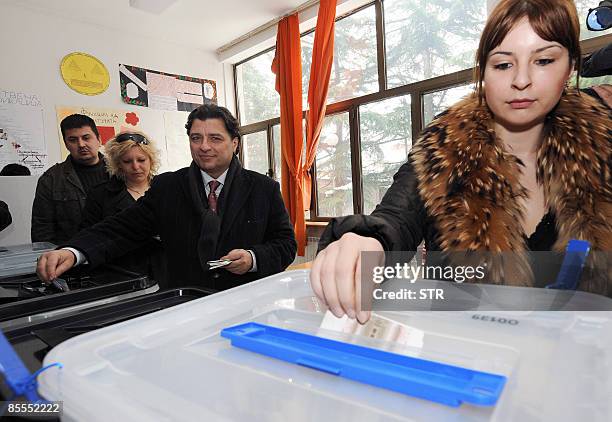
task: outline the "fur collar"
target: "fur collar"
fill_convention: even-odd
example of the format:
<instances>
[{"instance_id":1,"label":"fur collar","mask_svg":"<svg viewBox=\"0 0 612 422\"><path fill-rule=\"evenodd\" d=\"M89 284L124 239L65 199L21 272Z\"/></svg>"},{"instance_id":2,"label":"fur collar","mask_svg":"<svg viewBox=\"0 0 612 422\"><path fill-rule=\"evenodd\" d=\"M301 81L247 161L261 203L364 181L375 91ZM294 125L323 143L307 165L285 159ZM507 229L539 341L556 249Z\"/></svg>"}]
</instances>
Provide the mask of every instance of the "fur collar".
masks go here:
<instances>
[{"instance_id":1,"label":"fur collar","mask_svg":"<svg viewBox=\"0 0 612 422\"><path fill-rule=\"evenodd\" d=\"M486 104L479 105L475 94L458 103L431 123L416 143L412 151L419 184L419 191L429 215L433 217L439 233L439 241L443 251L516 251L519 279L531 273L526 264L524 234L521 223L524 211L518 199L526 196L526 191L519 183L520 161L506 151L492 128L492 116ZM594 99L573 89L566 92L548 118L544 138L538 152L538 180L543 184L547 202L555 215L558 235L554 250L562 251L571 238L588 240L595 250L612 251L612 181L611 176L612 154L612 113Z\"/></svg>"}]
</instances>

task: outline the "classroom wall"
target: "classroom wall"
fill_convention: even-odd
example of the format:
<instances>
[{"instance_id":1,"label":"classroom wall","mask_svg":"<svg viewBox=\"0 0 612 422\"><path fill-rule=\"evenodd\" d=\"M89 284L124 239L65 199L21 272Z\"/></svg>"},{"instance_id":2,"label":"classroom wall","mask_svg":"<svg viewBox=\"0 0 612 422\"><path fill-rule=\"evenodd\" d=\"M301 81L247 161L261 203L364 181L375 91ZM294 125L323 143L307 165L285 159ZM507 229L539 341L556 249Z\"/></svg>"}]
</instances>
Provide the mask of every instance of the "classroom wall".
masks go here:
<instances>
[{"instance_id":1,"label":"classroom wall","mask_svg":"<svg viewBox=\"0 0 612 422\"><path fill-rule=\"evenodd\" d=\"M16 6L0 5L2 20L0 27L0 89L23 92L38 95L43 105L44 130L49 165L61 161L55 105L72 106L84 106L135 110L153 117L154 122L153 133L164 133L163 111L128 105L120 100L118 63L176 74L216 80L217 84L218 100L220 105L226 105L225 96L223 67L214 54L190 48L188 39L183 45L133 35L125 36L120 33L101 27L71 21L69 17L48 16L38 12ZM8 229L0 233L0 246L30 242L30 217L36 177L0 177L0 198L8 203L15 221ZM75 50L93 55L103 62L110 73L111 81L107 91L97 96L85 96L72 91L62 80L59 68L62 58ZM158 120L154 113L160 114Z\"/></svg>"}]
</instances>

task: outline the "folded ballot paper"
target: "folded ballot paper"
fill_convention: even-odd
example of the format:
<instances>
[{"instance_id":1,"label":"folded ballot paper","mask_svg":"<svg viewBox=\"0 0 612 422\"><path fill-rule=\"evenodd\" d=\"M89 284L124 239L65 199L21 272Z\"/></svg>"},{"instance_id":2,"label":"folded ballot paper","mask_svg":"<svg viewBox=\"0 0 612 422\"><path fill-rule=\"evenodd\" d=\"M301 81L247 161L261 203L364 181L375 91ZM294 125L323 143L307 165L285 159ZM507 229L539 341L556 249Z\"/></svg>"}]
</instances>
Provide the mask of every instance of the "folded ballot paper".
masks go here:
<instances>
[{"instance_id":1,"label":"folded ballot paper","mask_svg":"<svg viewBox=\"0 0 612 422\"><path fill-rule=\"evenodd\" d=\"M356 319L352 319L345 315L341 318L335 317L328 309L320 326L321 329L363 336L379 340L405 345L414 346L422 344L423 334L422 330L415 329L399 322L372 312L370 320L362 326Z\"/></svg>"}]
</instances>

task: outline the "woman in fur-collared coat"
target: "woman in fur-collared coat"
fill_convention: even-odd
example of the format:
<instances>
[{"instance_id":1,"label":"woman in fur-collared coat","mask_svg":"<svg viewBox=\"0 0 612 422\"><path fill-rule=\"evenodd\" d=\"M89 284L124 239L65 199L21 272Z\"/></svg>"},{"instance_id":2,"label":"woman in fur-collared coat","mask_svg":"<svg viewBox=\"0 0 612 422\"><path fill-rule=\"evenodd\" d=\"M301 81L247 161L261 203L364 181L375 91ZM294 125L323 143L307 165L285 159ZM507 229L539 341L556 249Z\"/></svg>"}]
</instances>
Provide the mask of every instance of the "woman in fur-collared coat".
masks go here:
<instances>
[{"instance_id":1,"label":"woman in fur-collared coat","mask_svg":"<svg viewBox=\"0 0 612 422\"><path fill-rule=\"evenodd\" d=\"M358 309L358 271L361 251L414 251L424 239L427 251L464 251L511 252L515 259L496 263L488 269L488 281L501 284L533 286L537 284L526 256L528 251L563 251L571 238L590 241L592 251L604 254L612 250L612 130L610 110L588 96L565 86L573 70L580 63L579 28L575 7L570 0L502 0L490 16L482 36L477 54L477 92L452 107L428 126L414 145L407 163L400 168L382 202L370 216L356 215L332 220L323 235L311 273L311 283L314 291L337 316L347 313L363 322L369 316ZM594 293L612 295L609 265L604 256L595 254L586 268L580 288Z\"/></svg>"}]
</instances>

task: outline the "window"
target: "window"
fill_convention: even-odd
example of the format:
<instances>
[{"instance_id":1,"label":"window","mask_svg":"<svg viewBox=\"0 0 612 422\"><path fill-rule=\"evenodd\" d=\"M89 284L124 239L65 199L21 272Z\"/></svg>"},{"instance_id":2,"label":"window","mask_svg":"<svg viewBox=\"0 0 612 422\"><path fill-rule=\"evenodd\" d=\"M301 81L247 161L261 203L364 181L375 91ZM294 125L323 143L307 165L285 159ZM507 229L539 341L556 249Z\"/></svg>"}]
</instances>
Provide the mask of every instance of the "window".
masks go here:
<instances>
[{"instance_id":1,"label":"window","mask_svg":"<svg viewBox=\"0 0 612 422\"><path fill-rule=\"evenodd\" d=\"M428 124L433 120L435 116L439 114L460 100L473 92L475 88L474 84L469 84L441 90L426 94L423 97L423 117L424 125Z\"/></svg>"},{"instance_id":2,"label":"window","mask_svg":"<svg viewBox=\"0 0 612 422\"><path fill-rule=\"evenodd\" d=\"M423 128L439 114L475 90L472 80L475 52L486 20L488 0L373 0L369 3L336 19L335 48L328 97L327 113L314 165L313 196L311 214L314 220L355 213L371 213L391 184L393 175L406 160L415 139ZM281 136L279 122L279 96L274 89L275 77L270 69L274 51L266 51L234 66L241 125L251 134L246 138L244 155L247 168L265 172L271 167L277 181L281 180ZM308 110L307 100L314 32L302 33L303 109ZM583 30L582 38L603 37L584 42L582 46L590 51L612 41L612 30L597 32ZM584 28L589 7L595 7L600 3L595 0L576 0L580 21ZM612 76L591 79L581 78L581 87L612 82Z\"/></svg>"},{"instance_id":3,"label":"window","mask_svg":"<svg viewBox=\"0 0 612 422\"><path fill-rule=\"evenodd\" d=\"M274 179L280 183L281 183L281 134L280 125L273 125L274 160Z\"/></svg>"},{"instance_id":4,"label":"window","mask_svg":"<svg viewBox=\"0 0 612 422\"><path fill-rule=\"evenodd\" d=\"M479 39L486 20L486 0L464 0L460 1L436 0L384 0L387 87L394 87L473 67Z\"/></svg>"},{"instance_id":5,"label":"window","mask_svg":"<svg viewBox=\"0 0 612 422\"><path fill-rule=\"evenodd\" d=\"M360 116L360 130L362 161L363 193L364 204L363 213L370 214L382 198L392 182L393 176L402 164L406 161L408 153L412 146L410 108L411 103L409 94L361 106L359 110Z\"/></svg>"},{"instance_id":6,"label":"window","mask_svg":"<svg viewBox=\"0 0 612 422\"><path fill-rule=\"evenodd\" d=\"M331 73L327 100L328 104L378 91L377 53L376 36L376 20L375 9L372 5L336 22L335 28L334 57ZM314 32L301 37L302 50L303 78L303 98L304 109L308 109L307 100L311 61L314 38Z\"/></svg>"},{"instance_id":7,"label":"window","mask_svg":"<svg viewBox=\"0 0 612 422\"><path fill-rule=\"evenodd\" d=\"M245 168L267 175L269 170L268 157L267 135L266 131L262 131L242 136L243 158L243 164Z\"/></svg>"},{"instance_id":8,"label":"window","mask_svg":"<svg viewBox=\"0 0 612 422\"><path fill-rule=\"evenodd\" d=\"M336 115L326 117L322 129L316 159L316 177L318 205L318 216L330 217L353 214L353 196L350 145L350 133L348 113L341 113Z\"/></svg>"},{"instance_id":9,"label":"window","mask_svg":"<svg viewBox=\"0 0 612 422\"><path fill-rule=\"evenodd\" d=\"M603 76L591 78L587 78L581 77L580 80L580 88L586 88L591 87L595 85L608 84L612 84L612 75L605 75L607 76ZM573 83L575 87L575 79Z\"/></svg>"},{"instance_id":10,"label":"window","mask_svg":"<svg viewBox=\"0 0 612 422\"><path fill-rule=\"evenodd\" d=\"M275 76L271 71L271 65L275 52L273 50L237 65L235 67L238 98L238 106L240 117L240 124L244 125L280 116L280 97L275 90Z\"/></svg>"}]
</instances>

